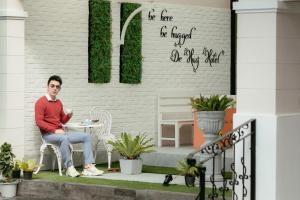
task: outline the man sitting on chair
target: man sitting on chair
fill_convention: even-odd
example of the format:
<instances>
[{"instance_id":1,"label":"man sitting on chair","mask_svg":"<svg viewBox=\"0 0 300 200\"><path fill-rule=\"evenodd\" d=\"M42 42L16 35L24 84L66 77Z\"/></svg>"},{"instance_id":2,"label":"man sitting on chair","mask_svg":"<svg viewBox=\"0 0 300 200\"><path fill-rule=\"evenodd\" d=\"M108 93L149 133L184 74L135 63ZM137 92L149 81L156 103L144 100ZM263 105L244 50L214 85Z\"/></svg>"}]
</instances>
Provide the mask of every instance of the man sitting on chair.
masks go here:
<instances>
[{"instance_id":1,"label":"man sitting on chair","mask_svg":"<svg viewBox=\"0 0 300 200\"><path fill-rule=\"evenodd\" d=\"M103 174L103 171L97 169L94 165L94 159L92 149L92 145L91 138L90 134L85 133L81 132L65 132L62 125L68 122L72 116L72 112L67 114L66 115L63 109L63 106L60 100L56 98L61 88L62 83L62 79L57 75L53 75L48 79L47 90L47 94L38 99L35 105L35 118L37 126L39 127L43 138L46 142L58 145L60 149L63 161L64 166L67 170L66 171L66 176L77 177L80 175L76 170L72 162L70 149L68 145L75 143L83 143L84 154L85 164L83 172L82 170L82 175L90 176L94 176Z\"/></svg>"}]
</instances>

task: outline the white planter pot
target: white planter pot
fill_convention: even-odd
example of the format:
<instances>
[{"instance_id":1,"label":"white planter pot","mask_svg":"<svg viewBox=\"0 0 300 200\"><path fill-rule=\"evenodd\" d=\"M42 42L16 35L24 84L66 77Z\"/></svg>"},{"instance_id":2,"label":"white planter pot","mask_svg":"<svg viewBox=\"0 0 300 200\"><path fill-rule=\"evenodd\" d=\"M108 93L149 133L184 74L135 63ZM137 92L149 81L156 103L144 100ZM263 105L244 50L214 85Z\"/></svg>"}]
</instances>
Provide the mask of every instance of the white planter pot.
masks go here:
<instances>
[{"instance_id":1,"label":"white planter pot","mask_svg":"<svg viewBox=\"0 0 300 200\"><path fill-rule=\"evenodd\" d=\"M141 159L131 160L120 159L119 162L120 160L120 165L121 173L124 174L140 174L142 170L142 161Z\"/></svg>"},{"instance_id":2,"label":"white planter pot","mask_svg":"<svg viewBox=\"0 0 300 200\"><path fill-rule=\"evenodd\" d=\"M8 198L16 196L17 188L17 184L20 182L16 181L13 181L15 182L7 183L0 183L0 196L4 198Z\"/></svg>"},{"instance_id":3,"label":"white planter pot","mask_svg":"<svg viewBox=\"0 0 300 200\"><path fill-rule=\"evenodd\" d=\"M208 143L214 140L218 137L218 132L222 129L224 125L224 121L225 113L224 111L199 111L201 112L197 112L198 118L198 124L199 128L203 131L205 135L206 143Z\"/></svg>"}]
</instances>

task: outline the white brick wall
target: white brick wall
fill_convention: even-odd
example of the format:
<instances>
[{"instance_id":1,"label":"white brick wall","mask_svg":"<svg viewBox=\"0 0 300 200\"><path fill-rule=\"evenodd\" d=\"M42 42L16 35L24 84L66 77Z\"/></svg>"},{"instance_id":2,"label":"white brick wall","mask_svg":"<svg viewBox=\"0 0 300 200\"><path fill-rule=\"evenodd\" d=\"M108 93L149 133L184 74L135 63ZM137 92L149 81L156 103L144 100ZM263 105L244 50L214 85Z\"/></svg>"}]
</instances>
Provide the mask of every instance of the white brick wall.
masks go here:
<instances>
[{"instance_id":1,"label":"white brick wall","mask_svg":"<svg viewBox=\"0 0 300 200\"><path fill-rule=\"evenodd\" d=\"M117 135L123 131L136 133L145 132L156 138L156 96L158 91L172 89L189 90L196 90L203 93L229 93L230 83L230 12L225 9L155 3L154 8L158 13L166 7L168 14L174 17L174 22L147 21L148 10L143 11L143 39L142 48L144 61L143 68L142 83L137 85L119 84L119 48L118 43L120 32L120 4L113 1L112 6L112 39L113 43L112 62L112 78L109 84L88 84L88 0L69 0L65 1L55 0L49 1L33 0L25 2L25 10L29 15L26 21L25 28L26 39L25 44L25 57L26 61L25 80L25 145L25 154L29 156L38 154L39 142L39 134L34 122L34 102L46 92L46 84L48 77L52 74L59 74L63 79L63 87L60 94L65 107L72 107L74 111L73 121L78 121L88 117L88 111L94 106L99 106L111 112L113 119L112 132ZM224 49L226 54L221 59L220 63L211 68L207 63L201 62L197 73L193 72L190 64L185 62L179 63L172 63L169 58L175 40L170 38L165 39L158 36L162 25L167 25L170 30L173 25L178 26L178 32L188 32L194 25L197 29L192 36L192 40L187 40L184 47L195 48L196 55L201 54L204 46L217 50Z\"/></svg>"}]
</instances>

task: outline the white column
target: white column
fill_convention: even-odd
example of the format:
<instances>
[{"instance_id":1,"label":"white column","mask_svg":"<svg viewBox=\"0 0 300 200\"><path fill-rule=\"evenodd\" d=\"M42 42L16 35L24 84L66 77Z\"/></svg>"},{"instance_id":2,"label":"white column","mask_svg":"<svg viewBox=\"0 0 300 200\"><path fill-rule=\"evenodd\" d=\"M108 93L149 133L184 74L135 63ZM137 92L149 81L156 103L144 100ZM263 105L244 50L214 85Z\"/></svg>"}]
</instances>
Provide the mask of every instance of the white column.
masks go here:
<instances>
[{"instance_id":1,"label":"white column","mask_svg":"<svg viewBox=\"0 0 300 200\"><path fill-rule=\"evenodd\" d=\"M24 20L27 14L24 12L22 0L0 0L0 144L7 142L13 145L13 152L16 154L17 158L23 158L24 154L24 79Z\"/></svg>"},{"instance_id":2,"label":"white column","mask_svg":"<svg viewBox=\"0 0 300 200\"><path fill-rule=\"evenodd\" d=\"M237 113L234 117L234 125L236 126L250 118L257 118L257 130L256 134L257 142L256 165L256 200L275 200L298 199L299 182L300 176L300 150L299 146L300 136L300 53L300 28L299 24L300 18L300 6L299 2L288 3L269 0L262 1L242 0L234 4L234 8L237 13Z\"/></svg>"}]
</instances>

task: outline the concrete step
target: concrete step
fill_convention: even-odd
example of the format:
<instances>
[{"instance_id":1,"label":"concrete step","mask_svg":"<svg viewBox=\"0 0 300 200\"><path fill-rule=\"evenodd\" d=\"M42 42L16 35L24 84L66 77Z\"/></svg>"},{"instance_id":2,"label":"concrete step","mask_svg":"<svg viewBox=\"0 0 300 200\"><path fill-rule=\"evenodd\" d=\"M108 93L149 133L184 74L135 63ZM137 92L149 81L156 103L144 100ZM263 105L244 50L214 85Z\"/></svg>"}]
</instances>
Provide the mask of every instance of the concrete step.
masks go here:
<instances>
[{"instance_id":1,"label":"concrete step","mask_svg":"<svg viewBox=\"0 0 300 200\"><path fill-rule=\"evenodd\" d=\"M11 198L6 198L2 200L56 200L57 199L52 199L39 197L31 196L18 196ZM0 199L1 200L3 199L0 198Z\"/></svg>"},{"instance_id":2,"label":"concrete step","mask_svg":"<svg viewBox=\"0 0 300 200\"><path fill-rule=\"evenodd\" d=\"M155 148L156 152L150 153L142 154L143 164L146 165L154 166L169 167L176 167L178 162L184 160L188 155L190 153L195 151L193 147L191 146L182 146L178 148L172 147L157 147ZM230 164L231 164L233 160L232 151L230 150L229 149L226 155L226 160L225 167L226 171L230 171ZM204 159L205 159L206 155L202 155L198 154L195 157L197 161ZM208 173L211 169L212 163L208 162L206 165Z\"/></svg>"},{"instance_id":3,"label":"concrete step","mask_svg":"<svg viewBox=\"0 0 300 200\"><path fill-rule=\"evenodd\" d=\"M121 188L110 186L96 185L92 185L72 183L66 183L56 182L41 180L24 180L19 184L18 189L18 197L14 198L17 200L38 199L62 200L92 200L96 199L109 200L157 200L155 199L164 200L194 200L197 194L182 193L161 191L151 190L140 190Z\"/></svg>"},{"instance_id":4,"label":"concrete step","mask_svg":"<svg viewBox=\"0 0 300 200\"><path fill-rule=\"evenodd\" d=\"M142 154L143 164L153 166L172 167L176 167L178 161L181 161L185 159L189 153L193 152L194 150L192 146L184 146L179 148L171 147L157 147L155 148L155 152L151 153Z\"/></svg>"}]
</instances>

